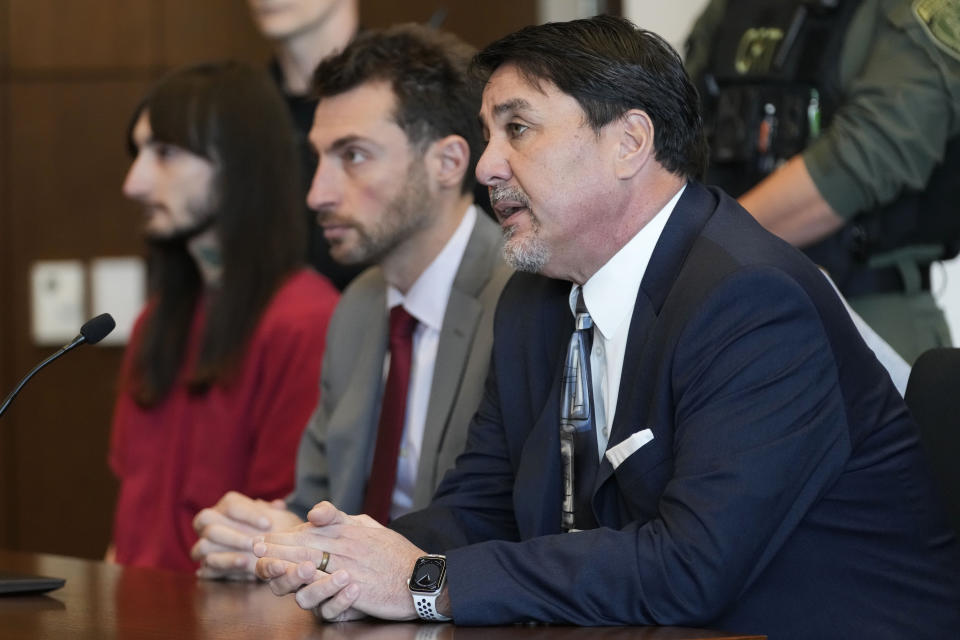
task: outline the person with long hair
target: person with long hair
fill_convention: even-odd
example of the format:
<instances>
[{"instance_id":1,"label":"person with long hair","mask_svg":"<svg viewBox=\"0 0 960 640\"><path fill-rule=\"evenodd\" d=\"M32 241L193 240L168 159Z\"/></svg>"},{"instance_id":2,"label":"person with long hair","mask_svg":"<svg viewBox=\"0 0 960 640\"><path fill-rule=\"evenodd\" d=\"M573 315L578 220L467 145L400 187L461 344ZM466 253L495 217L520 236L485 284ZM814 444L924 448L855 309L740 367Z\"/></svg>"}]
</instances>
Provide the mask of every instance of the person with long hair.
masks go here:
<instances>
[{"instance_id":1,"label":"person with long hair","mask_svg":"<svg viewBox=\"0 0 960 640\"><path fill-rule=\"evenodd\" d=\"M192 571L189 551L195 538L191 524L194 513L231 489L265 500L279 499L292 489L296 444L318 400L318 383L327 327L339 294L326 279L303 266L305 231L299 200L299 164L291 138L290 114L267 76L243 64L228 62L200 65L173 72L154 87L136 109L128 131L128 144L133 160L123 186L124 195L142 205L149 253L150 299L137 322L125 357L113 425L110 462L120 484L110 556L125 564Z\"/></svg>"}]
</instances>

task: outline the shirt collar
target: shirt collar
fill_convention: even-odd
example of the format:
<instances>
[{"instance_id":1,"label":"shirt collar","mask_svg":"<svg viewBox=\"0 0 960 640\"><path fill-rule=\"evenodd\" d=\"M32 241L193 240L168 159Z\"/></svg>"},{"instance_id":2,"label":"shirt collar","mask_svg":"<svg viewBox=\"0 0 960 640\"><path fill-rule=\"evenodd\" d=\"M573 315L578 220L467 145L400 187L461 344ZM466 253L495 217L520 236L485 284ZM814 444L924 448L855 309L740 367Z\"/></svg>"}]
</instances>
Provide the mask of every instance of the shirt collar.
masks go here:
<instances>
[{"instance_id":1,"label":"shirt collar","mask_svg":"<svg viewBox=\"0 0 960 640\"><path fill-rule=\"evenodd\" d=\"M390 284L387 289L387 310L401 304L420 323L439 331L441 328L450 292L457 272L476 221L477 213L475 206L470 205L457 228L444 247L413 284L405 295Z\"/></svg>"},{"instance_id":2,"label":"shirt collar","mask_svg":"<svg viewBox=\"0 0 960 640\"><path fill-rule=\"evenodd\" d=\"M685 184L649 222L645 225L583 285L584 300L594 325L604 338L610 339L631 317L641 281L664 227L686 187ZM578 285L573 285L569 298L570 311L575 314Z\"/></svg>"}]
</instances>

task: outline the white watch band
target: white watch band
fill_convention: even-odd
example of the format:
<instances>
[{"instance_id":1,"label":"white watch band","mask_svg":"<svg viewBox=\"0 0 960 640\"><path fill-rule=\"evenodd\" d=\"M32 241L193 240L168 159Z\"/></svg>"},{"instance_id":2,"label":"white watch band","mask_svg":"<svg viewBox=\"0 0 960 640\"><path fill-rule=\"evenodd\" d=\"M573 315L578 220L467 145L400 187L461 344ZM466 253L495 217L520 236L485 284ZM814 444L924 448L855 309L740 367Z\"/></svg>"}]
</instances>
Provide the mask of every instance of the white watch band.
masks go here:
<instances>
[{"instance_id":1,"label":"white watch band","mask_svg":"<svg viewBox=\"0 0 960 640\"><path fill-rule=\"evenodd\" d=\"M419 617L424 620L433 621L448 621L452 619L439 613L436 607L436 603L437 595L427 595L413 594L413 598L416 610Z\"/></svg>"}]
</instances>

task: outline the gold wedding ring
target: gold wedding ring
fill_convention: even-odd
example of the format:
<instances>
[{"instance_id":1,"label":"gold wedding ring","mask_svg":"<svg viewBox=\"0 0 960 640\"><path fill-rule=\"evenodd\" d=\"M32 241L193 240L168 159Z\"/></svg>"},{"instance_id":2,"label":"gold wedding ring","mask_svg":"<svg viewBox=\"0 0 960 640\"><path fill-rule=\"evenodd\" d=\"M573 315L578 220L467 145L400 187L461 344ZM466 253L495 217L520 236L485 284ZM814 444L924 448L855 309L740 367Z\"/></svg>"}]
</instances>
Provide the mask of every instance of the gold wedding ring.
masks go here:
<instances>
[{"instance_id":1,"label":"gold wedding ring","mask_svg":"<svg viewBox=\"0 0 960 640\"><path fill-rule=\"evenodd\" d=\"M328 552L324 551L320 562L317 567L318 570L322 572L326 572L326 568L328 564L330 559L330 555Z\"/></svg>"}]
</instances>

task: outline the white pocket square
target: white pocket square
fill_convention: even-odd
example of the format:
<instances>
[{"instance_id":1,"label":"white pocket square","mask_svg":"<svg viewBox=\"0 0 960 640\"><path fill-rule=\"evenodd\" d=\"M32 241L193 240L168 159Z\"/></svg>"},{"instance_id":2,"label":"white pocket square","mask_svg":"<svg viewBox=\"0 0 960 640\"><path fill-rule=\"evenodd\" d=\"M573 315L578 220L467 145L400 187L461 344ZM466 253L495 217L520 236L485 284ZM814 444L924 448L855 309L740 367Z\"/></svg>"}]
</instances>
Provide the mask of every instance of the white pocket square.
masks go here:
<instances>
[{"instance_id":1,"label":"white pocket square","mask_svg":"<svg viewBox=\"0 0 960 640\"><path fill-rule=\"evenodd\" d=\"M647 428L636 432L618 444L606 450L605 456L615 470L630 456L642 447L654 439L651 429Z\"/></svg>"}]
</instances>

